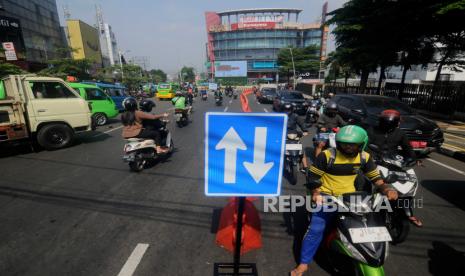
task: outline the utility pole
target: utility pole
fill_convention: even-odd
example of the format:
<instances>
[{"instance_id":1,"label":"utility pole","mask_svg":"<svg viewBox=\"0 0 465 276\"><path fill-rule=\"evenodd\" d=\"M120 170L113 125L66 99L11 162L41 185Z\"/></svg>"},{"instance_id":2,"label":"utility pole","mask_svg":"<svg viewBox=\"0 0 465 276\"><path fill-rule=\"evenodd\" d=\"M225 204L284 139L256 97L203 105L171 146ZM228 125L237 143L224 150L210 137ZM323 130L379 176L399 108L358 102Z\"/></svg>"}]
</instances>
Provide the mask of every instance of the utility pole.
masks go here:
<instances>
[{"instance_id":1,"label":"utility pole","mask_svg":"<svg viewBox=\"0 0 465 276\"><path fill-rule=\"evenodd\" d=\"M296 76L295 65L293 55L292 48L288 48L290 51L291 57L293 68L293 87L295 91L296 85Z\"/></svg>"}]
</instances>

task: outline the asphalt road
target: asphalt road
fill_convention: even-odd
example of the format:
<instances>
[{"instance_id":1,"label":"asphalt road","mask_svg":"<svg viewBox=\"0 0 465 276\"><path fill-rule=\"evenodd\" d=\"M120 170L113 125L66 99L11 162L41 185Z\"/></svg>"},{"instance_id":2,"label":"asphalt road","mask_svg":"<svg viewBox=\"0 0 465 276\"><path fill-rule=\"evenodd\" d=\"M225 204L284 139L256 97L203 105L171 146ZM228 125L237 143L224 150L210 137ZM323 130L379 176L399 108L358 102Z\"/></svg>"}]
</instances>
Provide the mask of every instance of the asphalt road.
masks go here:
<instances>
[{"instance_id":1,"label":"asphalt road","mask_svg":"<svg viewBox=\"0 0 465 276\"><path fill-rule=\"evenodd\" d=\"M119 121L113 120L109 126L100 127L97 131L80 136L75 146L60 151L32 153L27 147L0 148L0 275L116 275L132 266L136 275L213 275L214 263L232 262L232 255L215 244L215 215L227 202L227 198L208 198L204 195L203 174L203 159L204 112L212 111L240 112L239 99L231 101L227 97L224 106L215 107L211 98L208 102L196 100L192 124L180 130L171 123L176 151L169 159L139 173L132 173L121 159L123 143ZM386 275L444 275L449 270L460 276L465 268L465 199L465 163L437 154L431 154L431 159L424 160L424 166L416 169L422 184L417 196L423 200L423 208L417 209L417 214L426 225L421 229L413 228L407 242L392 247L385 266ZM243 255L243 262L256 263L259 275L286 275L295 265L293 250L294 243L300 240L292 234L304 232L305 214L288 215L261 213L263 248ZM304 194L302 184L291 186L284 180L282 194ZM254 112L271 112L271 106L257 104L250 95L250 106ZM310 268L311 275L329 275L315 262ZM169 102L160 102L157 111L171 110ZM255 203L258 209L264 209L260 200ZM312 139L306 137L306 144Z\"/></svg>"}]
</instances>

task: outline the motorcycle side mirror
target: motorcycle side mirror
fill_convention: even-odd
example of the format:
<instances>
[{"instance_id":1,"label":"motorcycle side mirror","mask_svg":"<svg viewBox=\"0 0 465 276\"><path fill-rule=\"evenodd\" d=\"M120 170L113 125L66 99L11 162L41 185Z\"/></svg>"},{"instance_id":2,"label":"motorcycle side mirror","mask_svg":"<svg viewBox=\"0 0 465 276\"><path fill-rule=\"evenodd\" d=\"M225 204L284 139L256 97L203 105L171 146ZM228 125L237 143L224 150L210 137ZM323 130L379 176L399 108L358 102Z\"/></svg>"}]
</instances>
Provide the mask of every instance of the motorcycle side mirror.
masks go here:
<instances>
[{"instance_id":1,"label":"motorcycle side mirror","mask_svg":"<svg viewBox=\"0 0 465 276\"><path fill-rule=\"evenodd\" d=\"M353 109L351 110L354 114L355 113L359 115L364 115L364 113L362 109Z\"/></svg>"},{"instance_id":2,"label":"motorcycle side mirror","mask_svg":"<svg viewBox=\"0 0 465 276\"><path fill-rule=\"evenodd\" d=\"M374 144L370 144L369 143L368 148L374 151L378 151L379 149L380 148L376 145Z\"/></svg>"}]
</instances>

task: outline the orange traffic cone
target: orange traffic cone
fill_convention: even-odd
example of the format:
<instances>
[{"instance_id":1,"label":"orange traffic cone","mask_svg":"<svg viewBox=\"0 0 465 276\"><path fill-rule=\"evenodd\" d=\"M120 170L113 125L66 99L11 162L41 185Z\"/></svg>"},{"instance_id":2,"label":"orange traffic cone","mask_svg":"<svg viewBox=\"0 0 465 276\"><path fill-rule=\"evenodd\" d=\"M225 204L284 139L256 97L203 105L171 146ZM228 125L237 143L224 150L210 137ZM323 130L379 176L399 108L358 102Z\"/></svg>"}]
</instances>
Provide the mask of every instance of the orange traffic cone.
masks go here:
<instances>
[{"instance_id":1,"label":"orange traffic cone","mask_svg":"<svg viewBox=\"0 0 465 276\"><path fill-rule=\"evenodd\" d=\"M251 250L261 248L262 244L261 239L261 226L258 212L255 207L250 198L246 198L244 206L244 212L242 217L243 223L241 242L241 255ZM238 197L229 201L227 205L223 208L220 219L219 228L216 237L216 243L220 246L231 252L234 252L236 237L236 228L238 220L237 216L239 201Z\"/></svg>"}]
</instances>

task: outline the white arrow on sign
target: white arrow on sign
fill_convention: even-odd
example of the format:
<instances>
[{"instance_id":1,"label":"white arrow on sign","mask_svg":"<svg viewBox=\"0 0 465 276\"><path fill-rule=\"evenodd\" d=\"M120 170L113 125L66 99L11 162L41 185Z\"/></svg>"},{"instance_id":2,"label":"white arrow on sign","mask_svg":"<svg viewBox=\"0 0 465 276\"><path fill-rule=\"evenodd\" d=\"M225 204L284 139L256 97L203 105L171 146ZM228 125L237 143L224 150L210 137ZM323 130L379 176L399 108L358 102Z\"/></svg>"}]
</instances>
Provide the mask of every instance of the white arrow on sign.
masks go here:
<instances>
[{"instance_id":1,"label":"white arrow on sign","mask_svg":"<svg viewBox=\"0 0 465 276\"><path fill-rule=\"evenodd\" d=\"M243 164L247 170L252 176L256 183L259 183L262 179L269 171L273 166L274 162L265 163L266 146L267 132L267 127L256 127L255 130L254 146L253 163L249 162L244 162Z\"/></svg>"},{"instance_id":2,"label":"white arrow on sign","mask_svg":"<svg viewBox=\"0 0 465 276\"><path fill-rule=\"evenodd\" d=\"M237 133L233 127L231 127L220 141L215 148L217 150L225 149L225 159L224 164L225 168L224 175L224 183L236 183L236 168L237 154L237 150L246 150L247 148L245 144Z\"/></svg>"}]
</instances>

